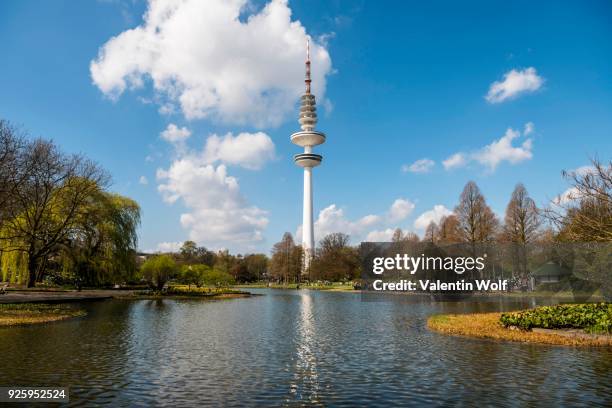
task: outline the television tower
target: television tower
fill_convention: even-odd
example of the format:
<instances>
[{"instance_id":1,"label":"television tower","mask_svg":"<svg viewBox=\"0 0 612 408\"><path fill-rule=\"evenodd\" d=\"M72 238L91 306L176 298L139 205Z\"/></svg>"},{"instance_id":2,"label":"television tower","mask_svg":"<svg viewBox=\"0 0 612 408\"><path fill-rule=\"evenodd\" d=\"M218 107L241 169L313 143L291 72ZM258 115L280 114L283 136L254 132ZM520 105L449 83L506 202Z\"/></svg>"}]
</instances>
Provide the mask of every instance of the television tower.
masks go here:
<instances>
[{"instance_id":1,"label":"television tower","mask_svg":"<svg viewBox=\"0 0 612 408\"><path fill-rule=\"evenodd\" d=\"M291 142L299 146L304 147L304 153L298 154L294 156L294 163L304 169L304 186L303 209L302 238L302 245L304 253L303 267L302 272L305 273L308 269L313 256L315 247L314 242L313 205L312 184L312 169L320 164L322 160L322 156L312 152L312 148L325 142L326 138L324 133L314 130L317 120L315 96L311 92L310 47L307 40L307 55L305 63L306 74L305 75L305 92L301 97L301 104L299 117L299 121L302 130L291 135Z\"/></svg>"}]
</instances>

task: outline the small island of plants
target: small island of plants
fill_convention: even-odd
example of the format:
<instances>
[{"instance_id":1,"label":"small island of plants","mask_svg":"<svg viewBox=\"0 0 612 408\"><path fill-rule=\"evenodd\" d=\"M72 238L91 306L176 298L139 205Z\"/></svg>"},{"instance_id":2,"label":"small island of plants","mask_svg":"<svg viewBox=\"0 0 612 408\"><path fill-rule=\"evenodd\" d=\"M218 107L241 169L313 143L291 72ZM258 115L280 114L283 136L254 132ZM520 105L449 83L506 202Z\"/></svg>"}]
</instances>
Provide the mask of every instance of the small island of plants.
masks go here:
<instances>
[{"instance_id":1,"label":"small island of plants","mask_svg":"<svg viewBox=\"0 0 612 408\"><path fill-rule=\"evenodd\" d=\"M9 326L25 325L50 322L64 320L69 318L85 316L87 314L82 310L69 307L65 305L35 304L26 303L22 304L0 304L0 327Z\"/></svg>"},{"instance_id":2,"label":"small island of plants","mask_svg":"<svg viewBox=\"0 0 612 408\"><path fill-rule=\"evenodd\" d=\"M187 264L179 266L170 255L158 255L145 260L140 269L144 279L149 283L149 290L135 291L132 296L149 298L170 297L193 297L213 299L220 299L251 296L251 293L229 288L235 283L235 279L229 274L205 264Z\"/></svg>"},{"instance_id":3,"label":"small island of plants","mask_svg":"<svg viewBox=\"0 0 612 408\"><path fill-rule=\"evenodd\" d=\"M592 304L573 304L567 305L545 306L519 312L503 313L452 314L431 316L428 320L427 324L430 329L444 334L498 340L545 344L580 346L612 346L612 303L594 303Z\"/></svg>"}]
</instances>

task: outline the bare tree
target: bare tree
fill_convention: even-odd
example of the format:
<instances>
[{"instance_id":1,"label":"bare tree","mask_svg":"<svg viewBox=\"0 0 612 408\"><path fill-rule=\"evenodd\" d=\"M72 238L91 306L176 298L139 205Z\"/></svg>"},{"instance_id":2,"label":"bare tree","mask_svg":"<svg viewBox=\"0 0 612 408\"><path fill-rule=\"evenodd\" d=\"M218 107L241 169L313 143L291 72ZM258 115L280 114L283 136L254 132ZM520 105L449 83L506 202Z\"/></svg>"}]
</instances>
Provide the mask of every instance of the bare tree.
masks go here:
<instances>
[{"instance_id":1,"label":"bare tree","mask_svg":"<svg viewBox=\"0 0 612 408\"><path fill-rule=\"evenodd\" d=\"M438 228L437 224L433 221L431 221L428 225L425 231L424 237L424 241L435 243L438 235Z\"/></svg>"},{"instance_id":2,"label":"bare tree","mask_svg":"<svg viewBox=\"0 0 612 408\"><path fill-rule=\"evenodd\" d=\"M415 233L411 231L409 231L405 233L402 240L404 241L402 242L407 242L416 243L420 242L420 240L419 236Z\"/></svg>"},{"instance_id":3,"label":"bare tree","mask_svg":"<svg viewBox=\"0 0 612 408\"><path fill-rule=\"evenodd\" d=\"M507 241L520 244L526 244L532 242L537 238L541 224L541 220L539 211L533 199L529 197L528 192L522 183L516 185L506 209L503 231L504 237Z\"/></svg>"},{"instance_id":4,"label":"bare tree","mask_svg":"<svg viewBox=\"0 0 612 408\"><path fill-rule=\"evenodd\" d=\"M472 180L466 184L460 198L459 203L455 209L455 213L458 221L458 230L463 242L473 243L486 242L492 240L497 229L499 222L493 212L487 204L477 185Z\"/></svg>"},{"instance_id":5,"label":"bare tree","mask_svg":"<svg viewBox=\"0 0 612 408\"><path fill-rule=\"evenodd\" d=\"M29 172L29 166L26 165L24 158L26 143L23 136L19 133L17 129L5 120L0 120L0 223L2 223L10 213L8 210L16 205L15 192L25 181Z\"/></svg>"},{"instance_id":6,"label":"bare tree","mask_svg":"<svg viewBox=\"0 0 612 408\"><path fill-rule=\"evenodd\" d=\"M349 280L358 277L359 266L358 253L356 249L350 246L350 239L349 235L342 233L332 233L327 235L320 241L316 256L311 266L312 273L315 278L332 281Z\"/></svg>"},{"instance_id":7,"label":"bare tree","mask_svg":"<svg viewBox=\"0 0 612 408\"><path fill-rule=\"evenodd\" d=\"M397 243L402 241L404 236L402 231L401 228L396 228L393 233L391 240L393 242Z\"/></svg>"},{"instance_id":8,"label":"bare tree","mask_svg":"<svg viewBox=\"0 0 612 408\"><path fill-rule=\"evenodd\" d=\"M278 241L272 248L272 256L270 260L270 273L273 278L277 280L283 280L287 284L292 280L299 281L302 268L302 250L301 246L296 245L290 232L286 232L279 243Z\"/></svg>"},{"instance_id":9,"label":"bare tree","mask_svg":"<svg viewBox=\"0 0 612 408\"><path fill-rule=\"evenodd\" d=\"M599 242L612 242L612 160L605 164L594 158L592 162L592 167L585 171L564 171L563 176L573 185L564 201L560 199L546 210L545 216L559 229L559 236L562 240L588 242L594 241Z\"/></svg>"},{"instance_id":10,"label":"bare tree","mask_svg":"<svg viewBox=\"0 0 612 408\"><path fill-rule=\"evenodd\" d=\"M457 243L461 242L461 237L459 231L459 223L457 217L453 214L449 215L441 218L439 224L437 234L438 234L437 239L438 242L447 244L452 243Z\"/></svg>"},{"instance_id":11,"label":"bare tree","mask_svg":"<svg viewBox=\"0 0 612 408\"><path fill-rule=\"evenodd\" d=\"M25 181L21 187L14 190L13 195L16 205L9 207L2 228L4 250L25 252L28 260L28 286L33 286L37 279L41 278L49 255L56 249L57 245L65 241L69 236L80 211L84 210L85 205L108 181L107 175L94 163L78 155L67 156L61 153L54 143L43 140L37 140L27 145L24 159L29 170Z\"/></svg>"}]
</instances>

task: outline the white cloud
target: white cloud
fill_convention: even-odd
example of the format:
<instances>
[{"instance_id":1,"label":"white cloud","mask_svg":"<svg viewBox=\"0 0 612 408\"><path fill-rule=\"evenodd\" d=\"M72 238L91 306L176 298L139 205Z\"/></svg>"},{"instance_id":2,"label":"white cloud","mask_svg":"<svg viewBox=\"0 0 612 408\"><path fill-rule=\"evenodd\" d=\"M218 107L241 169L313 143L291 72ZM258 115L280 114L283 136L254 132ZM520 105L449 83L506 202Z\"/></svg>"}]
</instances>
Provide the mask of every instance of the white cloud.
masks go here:
<instances>
[{"instance_id":1,"label":"white cloud","mask_svg":"<svg viewBox=\"0 0 612 408\"><path fill-rule=\"evenodd\" d=\"M571 173L576 173L576 175L581 176L585 176L589 174L593 174L597 172L594 166L590 165L586 165L575 169L570 172Z\"/></svg>"},{"instance_id":2,"label":"white cloud","mask_svg":"<svg viewBox=\"0 0 612 408\"><path fill-rule=\"evenodd\" d=\"M442 217L452 214L452 211L448 209L443 205L435 205L432 209L427 211L423 213L415 220L414 225L416 229L422 230L426 229L428 225L432 222L438 223Z\"/></svg>"},{"instance_id":3,"label":"white cloud","mask_svg":"<svg viewBox=\"0 0 612 408\"><path fill-rule=\"evenodd\" d=\"M579 200L583 198L583 194L575 187L570 187L565 191L561 194L556 197L552 200L552 204L562 206ZM591 165L585 165L572 170L568 173L574 173L578 176L584 176L595 173L596 171L595 167Z\"/></svg>"},{"instance_id":4,"label":"white cloud","mask_svg":"<svg viewBox=\"0 0 612 408\"><path fill-rule=\"evenodd\" d=\"M349 234L353 240L358 238L364 234L366 230L379 223L382 218L376 215L367 215L358 219L355 221L351 221L346 218L343 209L337 207L334 203L320 211L317 220L314 222L315 236L318 240L331 233L338 232ZM296 234L297 239L301 240L301 236L302 226L300 225Z\"/></svg>"},{"instance_id":5,"label":"white cloud","mask_svg":"<svg viewBox=\"0 0 612 408\"><path fill-rule=\"evenodd\" d=\"M430 171L434 167L435 163L434 161L426 158L420 159L409 165L402 165L402 172L422 173L426 173Z\"/></svg>"},{"instance_id":6,"label":"white cloud","mask_svg":"<svg viewBox=\"0 0 612 408\"><path fill-rule=\"evenodd\" d=\"M465 155L462 153L455 153L445 160L442 163L445 169L448 170L464 166L467 162Z\"/></svg>"},{"instance_id":7,"label":"white cloud","mask_svg":"<svg viewBox=\"0 0 612 408\"><path fill-rule=\"evenodd\" d=\"M473 159L486 166L492 171L503 161L509 161L512 165L532 158L532 139L527 139L519 146L512 146L513 140L521 136L520 131L508 128L504 136L488 145L478 152L473 155Z\"/></svg>"},{"instance_id":8,"label":"white cloud","mask_svg":"<svg viewBox=\"0 0 612 408\"><path fill-rule=\"evenodd\" d=\"M272 0L261 10L241 19L241 13L251 12L249 0L168 0L164 1L150 1L141 25L125 31L110 39L100 48L97 58L91 61L90 70L93 82L105 95L116 99L127 90L142 88L150 81L155 93L153 100L160 105L160 112L170 113L176 104L188 119L212 117L227 123L252 124L262 126L279 124L287 113L293 111L296 99L303 92L304 58L307 33L301 22L291 19L291 11L286 0ZM313 91L323 102L327 76L332 72L331 60L324 43L311 39Z\"/></svg>"},{"instance_id":9,"label":"white cloud","mask_svg":"<svg viewBox=\"0 0 612 408\"><path fill-rule=\"evenodd\" d=\"M252 170L260 169L267 161L274 159L275 155L275 146L272 140L267 134L262 132L250 133L244 132L234 136L231 132L221 136L214 134L210 135L207 139L203 150L201 153L187 151L183 141L191 135L191 131L184 127L179 129L171 123L166 130L161 133L162 138L172 143L177 152L180 157L193 156L192 159L196 160L201 163L208 164L221 163L229 165L236 165Z\"/></svg>"},{"instance_id":10,"label":"white cloud","mask_svg":"<svg viewBox=\"0 0 612 408\"><path fill-rule=\"evenodd\" d=\"M409 200L400 198L395 200L390 208L388 215L390 222L398 222L403 220L411 214L415 207L415 204Z\"/></svg>"},{"instance_id":11,"label":"white cloud","mask_svg":"<svg viewBox=\"0 0 612 408\"><path fill-rule=\"evenodd\" d=\"M143 175L144 176L140 176L139 181L140 184L143 185L148 185L148 179Z\"/></svg>"},{"instance_id":12,"label":"white cloud","mask_svg":"<svg viewBox=\"0 0 612 408\"><path fill-rule=\"evenodd\" d=\"M544 79L538 75L535 68L531 67L522 70L516 70L514 69L506 73L502 81L497 81L491 84L488 92L485 98L489 103L500 103L517 97L525 93L533 92L541 88L542 84L544 83Z\"/></svg>"},{"instance_id":13,"label":"white cloud","mask_svg":"<svg viewBox=\"0 0 612 408\"><path fill-rule=\"evenodd\" d=\"M378 227L389 228L393 231L398 223L408 217L412 212L415 206L410 200L399 198L394 201L388 210L384 213L379 215L373 214L367 215L352 221L346 217L343 209L338 207L334 204L330 205L319 212L318 218L314 221L315 236L318 241L329 233L340 232L350 235L353 242L358 242L364 240L371 233L375 234L381 232L374 229ZM296 240L301 241L302 231L301 224L296 231Z\"/></svg>"},{"instance_id":14,"label":"white cloud","mask_svg":"<svg viewBox=\"0 0 612 408\"><path fill-rule=\"evenodd\" d=\"M185 127L179 128L175 124L170 123L164 131L160 133L161 138L171 143L181 143L187 140L191 135L191 131Z\"/></svg>"},{"instance_id":15,"label":"white cloud","mask_svg":"<svg viewBox=\"0 0 612 408\"><path fill-rule=\"evenodd\" d=\"M552 203L556 205L565 205L570 203L576 200L579 200L582 196L579 190L575 187L571 187L564 192L558 196L554 198Z\"/></svg>"},{"instance_id":16,"label":"white cloud","mask_svg":"<svg viewBox=\"0 0 612 408\"><path fill-rule=\"evenodd\" d=\"M521 131L508 128L503 136L477 151L468 154L461 152L453 154L447 159L443 161L443 166L447 170L464 166L471 161L475 161L487 167L489 171L494 171L500 163L506 161L512 164L516 164L532 158L533 139L529 138L525 139L520 145L513 145L513 142L521 136ZM525 126L523 134L526 136L534 132L535 128L533 122L528 122Z\"/></svg>"},{"instance_id":17,"label":"white cloud","mask_svg":"<svg viewBox=\"0 0 612 408\"><path fill-rule=\"evenodd\" d=\"M214 248L225 248L239 249L251 246L264 239L262 233L268 223L267 212L255 206L249 205L241 193L237 179L227 174L226 166L222 164L217 166L200 162L193 156L176 159L167 170L158 170L157 176L159 183L158 189L166 202L171 204L181 199L183 203L190 211L181 215L181 225L188 230L190 239Z\"/></svg>"},{"instance_id":18,"label":"white cloud","mask_svg":"<svg viewBox=\"0 0 612 408\"><path fill-rule=\"evenodd\" d=\"M220 161L229 164L239 165L245 168L254 170L262 167L265 162L274 158L275 152L275 148L274 144L269 136L261 131L253 134L249 133L241 133L234 137L230 132L222 137L215 135L210 136L207 140L204 153L204 159L209 162Z\"/></svg>"},{"instance_id":19,"label":"white cloud","mask_svg":"<svg viewBox=\"0 0 612 408\"><path fill-rule=\"evenodd\" d=\"M157 244L157 248L154 252L167 253L174 253L179 252L179 251L183 244L182 242L162 242ZM146 251L148 252L152 252L154 251Z\"/></svg>"},{"instance_id":20,"label":"white cloud","mask_svg":"<svg viewBox=\"0 0 612 408\"><path fill-rule=\"evenodd\" d=\"M249 203L240 191L238 180L229 175L226 164L238 165L250 169L257 169L263 166L264 162L274 156L274 144L266 134L259 132L254 134L242 133L235 138L231 133L221 137L214 135L209 136L202 151L189 151L183 147L174 144L176 157L168 169L157 169L158 190L166 203L173 204L180 200L189 210L180 216L181 225L189 231L189 238L211 248L229 248L237 251L250 250L263 240L263 232L268 223L267 212Z\"/></svg>"},{"instance_id":21,"label":"white cloud","mask_svg":"<svg viewBox=\"0 0 612 408\"><path fill-rule=\"evenodd\" d=\"M396 229L390 228L382 230L375 230L368 233L366 237L365 241L370 242L390 242Z\"/></svg>"}]
</instances>

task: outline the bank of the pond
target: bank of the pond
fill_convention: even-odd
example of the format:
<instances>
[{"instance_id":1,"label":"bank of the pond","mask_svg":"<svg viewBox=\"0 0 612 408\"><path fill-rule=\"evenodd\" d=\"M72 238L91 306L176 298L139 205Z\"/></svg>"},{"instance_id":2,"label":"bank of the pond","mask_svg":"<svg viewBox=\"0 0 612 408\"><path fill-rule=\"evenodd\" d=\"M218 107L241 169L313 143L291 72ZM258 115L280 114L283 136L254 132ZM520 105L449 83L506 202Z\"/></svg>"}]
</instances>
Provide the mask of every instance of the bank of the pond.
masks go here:
<instances>
[{"instance_id":1,"label":"bank of the pond","mask_svg":"<svg viewBox=\"0 0 612 408\"><path fill-rule=\"evenodd\" d=\"M86 312L80 309L71 308L63 305L37 304L22 303L18 304L0 304L0 327L26 325L53 322L71 318L85 316Z\"/></svg>"},{"instance_id":2,"label":"bank of the pond","mask_svg":"<svg viewBox=\"0 0 612 408\"><path fill-rule=\"evenodd\" d=\"M40 303L65 303L109 299L118 294L128 294L132 291L102 290L84 290L80 291L72 290L33 290L11 290L4 294L0 295L0 304Z\"/></svg>"},{"instance_id":3,"label":"bank of the pond","mask_svg":"<svg viewBox=\"0 0 612 408\"><path fill-rule=\"evenodd\" d=\"M594 335L575 330L551 330L537 329L526 331L513 328L505 328L500 322L501 313L476 313L474 314L450 314L434 315L428 318L427 323L428 328L436 332L448 335L469 337L493 340L518 342L553 345L576 346L602 346L612 347L612 335Z\"/></svg>"}]
</instances>

